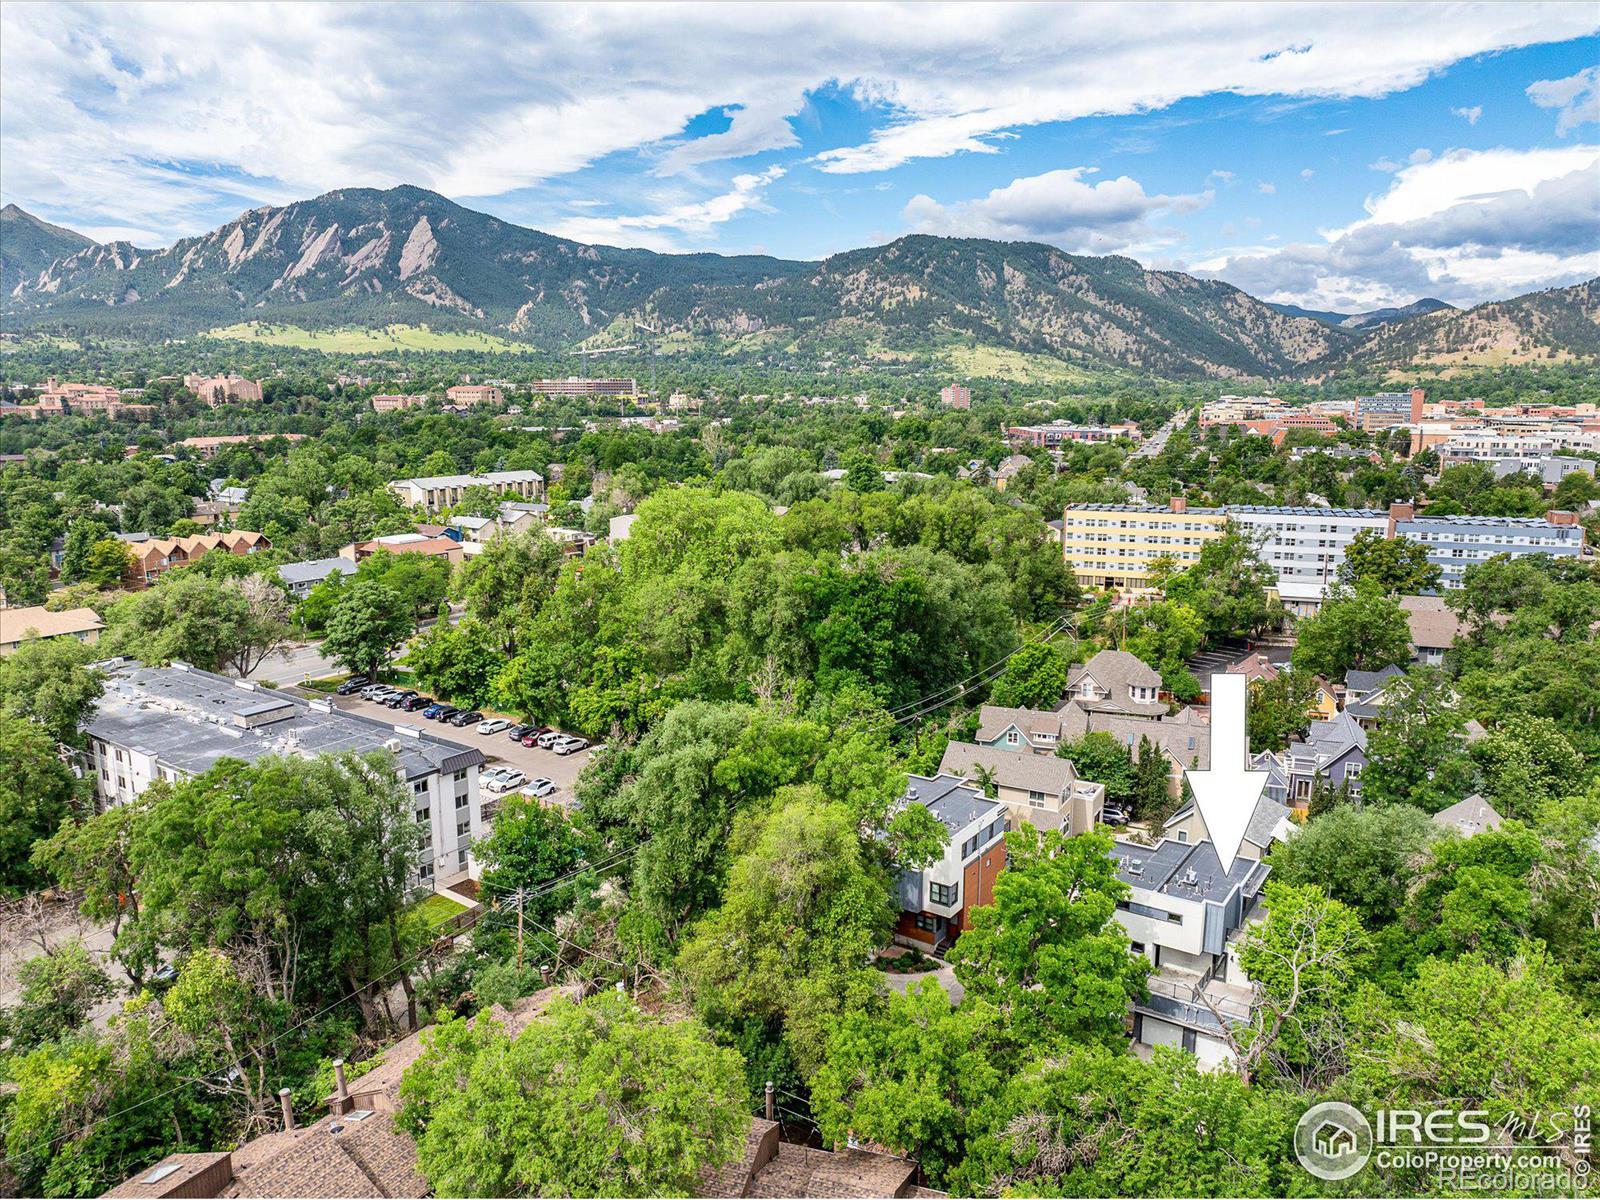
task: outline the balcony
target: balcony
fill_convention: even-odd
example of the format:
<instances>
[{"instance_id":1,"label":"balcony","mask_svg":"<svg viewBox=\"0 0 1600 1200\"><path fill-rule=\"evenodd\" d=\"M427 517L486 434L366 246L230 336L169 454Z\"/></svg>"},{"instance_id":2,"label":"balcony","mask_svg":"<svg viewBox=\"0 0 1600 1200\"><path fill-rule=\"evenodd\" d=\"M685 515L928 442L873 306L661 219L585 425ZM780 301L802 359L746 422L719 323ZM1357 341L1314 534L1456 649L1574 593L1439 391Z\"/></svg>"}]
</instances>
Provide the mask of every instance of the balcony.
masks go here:
<instances>
[{"instance_id":1,"label":"balcony","mask_svg":"<svg viewBox=\"0 0 1600 1200\"><path fill-rule=\"evenodd\" d=\"M1205 1031L1220 1031L1223 1020L1232 1025L1244 1024L1250 1020L1253 991L1250 987L1234 984L1173 968L1163 968L1148 980L1148 998L1136 1006L1190 1028Z\"/></svg>"}]
</instances>

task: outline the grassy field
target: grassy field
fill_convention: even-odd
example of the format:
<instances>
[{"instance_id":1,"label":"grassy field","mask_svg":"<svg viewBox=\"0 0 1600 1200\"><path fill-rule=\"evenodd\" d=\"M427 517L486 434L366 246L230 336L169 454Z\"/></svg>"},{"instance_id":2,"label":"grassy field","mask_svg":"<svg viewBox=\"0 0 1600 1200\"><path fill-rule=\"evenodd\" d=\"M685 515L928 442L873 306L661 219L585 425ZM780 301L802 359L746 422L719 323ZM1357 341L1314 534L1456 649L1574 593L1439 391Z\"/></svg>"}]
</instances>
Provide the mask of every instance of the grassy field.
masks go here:
<instances>
[{"instance_id":1,"label":"grassy field","mask_svg":"<svg viewBox=\"0 0 1600 1200\"><path fill-rule=\"evenodd\" d=\"M1052 358L994 346L964 346L948 349L946 356L953 371L968 377L1000 379L1018 382L1054 383L1078 383L1088 378L1088 373L1077 367Z\"/></svg>"},{"instance_id":2,"label":"grassy field","mask_svg":"<svg viewBox=\"0 0 1600 1200\"><path fill-rule=\"evenodd\" d=\"M407 915L409 919L421 922L424 927L431 930L438 927L465 910L466 906L455 902L438 893L432 893L407 911Z\"/></svg>"},{"instance_id":3,"label":"grassy field","mask_svg":"<svg viewBox=\"0 0 1600 1200\"><path fill-rule=\"evenodd\" d=\"M274 345L339 354L371 354L406 350L423 351L468 351L510 353L532 353L535 347L485 333L437 330L425 325L390 325L380 329L346 328L319 330L257 322L248 322L209 330L207 337L264 345Z\"/></svg>"}]
</instances>

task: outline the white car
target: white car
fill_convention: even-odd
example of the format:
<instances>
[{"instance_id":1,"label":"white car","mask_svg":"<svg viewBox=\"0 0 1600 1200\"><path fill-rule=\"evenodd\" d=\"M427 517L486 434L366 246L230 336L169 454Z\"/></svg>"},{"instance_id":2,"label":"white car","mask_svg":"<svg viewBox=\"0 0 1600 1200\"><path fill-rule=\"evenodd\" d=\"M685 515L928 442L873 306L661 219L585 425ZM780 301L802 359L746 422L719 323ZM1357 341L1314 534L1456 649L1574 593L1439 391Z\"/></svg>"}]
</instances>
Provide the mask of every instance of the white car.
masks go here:
<instances>
[{"instance_id":1,"label":"white car","mask_svg":"<svg viewBox=\"0 0 1600 1200\"><path fill-rule=\"evenodd\" d=\"M589 746L588 740L581 737L567 736L557 742L551 747L556 755L564 756L584 749Z\"/></svg>"},{"instance_id":2,"label":"white car","mask_svg":"<svg viewBox=\"0 0 1600 1200\"><path fill-rule=\"evenodd\" d=\"M487 735L501 732L510 729L513 723L507 719L499 718L493 718L478 723L477 732L481 735Z\"/></svg>"},{"instance_id":3,"label":"white car","mask_svg":"<svg viewBox=\"0 0 1600 1200\"><path fill-rule=\"evenodd\" d=\"M558 742L569 736L558 730L552 730L539 736L536 742L537 747L544 749L551 749Z\"/></svg>"},{"instance_id":4,"label":"white car","mask_svg":"<svg viewBox=\"0 0 1600 1200\"><path fill-rule=\"evenodd\" d=\"M487 786L489 790L497 793L510 791L524 783L526 777L521 771L513 769L502 769L497 772L496 776Z\"/></svg>"},{"instance_id":5,"label":"white car","mask_svg":"<svg viewBox=\"0 0 1600 1200\"><path fill-rule=\"evenodd\" d=\"M539 798L549 796L558 790L556 785L551 780L542 777L533 779L522 789L524 793Z\"/></svg>"},{"instance_id":6,"label":"white car","mask_svg":"<svg viewBox=\"0 0 1600 1200\"><path fill-rule=\"evenodd\" d=\"M492 767L484 770L480 773L479 780L480 787L487 790L493 790L496 782L501 776L509 773L513 769L506 767Z\"/></svg>"}]
</instances>

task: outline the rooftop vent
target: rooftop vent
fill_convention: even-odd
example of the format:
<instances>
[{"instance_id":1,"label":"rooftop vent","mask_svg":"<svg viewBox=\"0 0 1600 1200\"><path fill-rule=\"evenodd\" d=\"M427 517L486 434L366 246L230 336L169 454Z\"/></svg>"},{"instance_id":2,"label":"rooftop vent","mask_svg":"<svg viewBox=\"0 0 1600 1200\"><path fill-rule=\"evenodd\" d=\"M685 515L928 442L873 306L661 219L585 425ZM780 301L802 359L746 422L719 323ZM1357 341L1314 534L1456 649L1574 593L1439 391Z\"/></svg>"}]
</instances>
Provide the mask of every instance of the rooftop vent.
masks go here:
<instances>
[{"instance_id":1,"label":"rooftop vent","mask_svg":"<svg viewBox=\"0 0 1600 1200\"><path fill-rule=\"evenodd\" d=\"M373 1115L374 1110L361 1109L357 1109L345 1114L345 1120L349 1122L358 1122L363 1121Z\"/></svg>"},{"instance_id":2,"label":"rooftop vent","mask_svg":"<svg viewBox=\"0 0 1600 1200\"><path fill-rule=\"evenodd\" d=\"M1198 876L1196 871L1192 867L1186 871L1182 881L1187 885L1192 887L1198 885Z\"/></svg>"}]
</instances>

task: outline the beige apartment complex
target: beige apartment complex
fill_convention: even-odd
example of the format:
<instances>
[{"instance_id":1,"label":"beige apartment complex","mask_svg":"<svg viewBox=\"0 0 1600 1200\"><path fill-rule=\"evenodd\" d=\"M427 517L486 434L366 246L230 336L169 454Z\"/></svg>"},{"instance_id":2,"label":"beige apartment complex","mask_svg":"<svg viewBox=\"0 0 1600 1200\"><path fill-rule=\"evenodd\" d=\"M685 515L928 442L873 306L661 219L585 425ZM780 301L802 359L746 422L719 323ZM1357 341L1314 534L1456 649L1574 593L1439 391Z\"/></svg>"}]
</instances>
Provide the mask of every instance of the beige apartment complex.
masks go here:
<instances>
[{"instance_id":1,"label":"beige apartment complex","mask_svg":"<svg viewBox=\"0 0 1600 1200\"><path fill-rule=\"evenodd\" d=\"M1171 558L1181 570L1195 564L1205 543L1220 538L1226 530L1227 514L1219 508L1188 509L1184 501L1176 498L1166 509L1137 505L1073 505L1064 510L1062 540L1065 561L1082 587L1092 590L1113 589L1123 593L1149 590L1152 565L1160 558Z\"/></svg>"},{"instance_id":2,"label":"beige apartment complex","mask_svg":"<svg viewBox=\"0 0 1600 1200\"><path fill-rule=\"evenodd\" d=\"M445 394L448 404L455 407L469 407L481 404L497 405L503 402L503 393L497 385L459 385L447 389Z\"/></svg>"}]
</instances>

